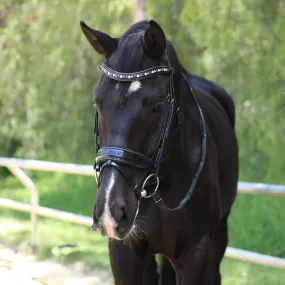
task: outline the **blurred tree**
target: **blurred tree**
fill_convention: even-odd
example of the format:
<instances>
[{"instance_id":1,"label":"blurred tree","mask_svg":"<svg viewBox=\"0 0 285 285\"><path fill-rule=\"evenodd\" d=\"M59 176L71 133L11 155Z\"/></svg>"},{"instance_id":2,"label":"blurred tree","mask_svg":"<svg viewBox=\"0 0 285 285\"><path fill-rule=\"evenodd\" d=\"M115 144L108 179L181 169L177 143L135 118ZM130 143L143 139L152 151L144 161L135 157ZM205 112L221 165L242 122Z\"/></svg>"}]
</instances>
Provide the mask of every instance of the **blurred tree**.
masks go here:
<instances>
[{"instance_id":1,"label":"blurred tree","mask_svg":"<svg viewBox=\"0 0 285 285\"><path fill-rule=\"evenodd\" d=\"M99 65L102 60L92 49L81 32L79 21L84 19L91 26L116 34L130 26L132 22L132 7L128 1L97 1L96 5L92 0L71 1L63 0L35 1L31 0L23 1L4 0L0 5L1 17L0 59L1 73L0 82L1 86L0 93L0 138L1 155L9 155L14 154L20 157L80 162L93 160L93 135L92 130L93 118L92 91L97 82L100 70Z\"/></svg>"},{"instance_id":2,"label":"blurred tree","mask_svg":"<svg viewBox=\"0 0 285 285\"><path fill-rule=\"evenodd\" d=\"M53 160L92 163L94 155L92 125L93 121L92 90L97 82L101 60L86 41L80 30L79 21L84 19L90 26L119 37L132 23L134 18L134 2L125 0L95 1L87 0L73 1L41 0L1 0L0 5L0 64L1 68L0 85L0 155ZM146 2L146 17L156 19L163 27L168 37L176 47L181 61L190 72L202 75L222 85L233 95L237 110L237 133L239 138L241 179L285 184L285 52L285 2L281 0L240 0L236 1L218 0L158 0Z\"/></svg>"},{"instance_id":3,"label":"blurred tree","mask_svg":"<svg viewBox=\"0 0 285 285\"><path fill-rule=\"evenodd\" d=\"M246 0L234 1L218 0L168 1L158 0L154 2L148 1L147 12L152 18L159 19L176 46L181 61L190 72L202 75L224 86L233 96L236 104L237 114L237 131L240 149L240 179L285 184L285 79L285 32L285 2L278 0L271 1L261 0Z\"/></svg>"},{"instance_id":4,"label":"blurred tree","mask_svg":"<svg viewBox=\"0 0 285 285\"><path fill-rule=\"evenodd\" d=\"M134 17L134 22L136 22L141 21L145 19L145 0L135 0Z\"/></svg>"}]
</instances>

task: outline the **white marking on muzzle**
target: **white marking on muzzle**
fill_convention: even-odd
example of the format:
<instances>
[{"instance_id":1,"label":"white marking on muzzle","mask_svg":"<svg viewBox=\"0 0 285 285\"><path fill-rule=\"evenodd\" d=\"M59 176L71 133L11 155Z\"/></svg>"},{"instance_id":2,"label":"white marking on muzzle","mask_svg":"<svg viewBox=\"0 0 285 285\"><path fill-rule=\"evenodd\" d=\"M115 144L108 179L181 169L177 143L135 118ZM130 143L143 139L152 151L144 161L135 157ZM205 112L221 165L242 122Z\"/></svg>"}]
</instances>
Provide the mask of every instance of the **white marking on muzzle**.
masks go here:
<instances>
[{"instance_id":1,"label":"white marking on muzzle","mask_svg":"<svg viewBox=\"0 0 285 285\"><path fill-rule=\"evenodd\" d=\"M128 91L129 95L130 94L140 89L141 87L141 82L139 81L133 81L130 85Z\"/></svg>"},{"instance_id":2,"label":"white marking on muzzle","mask_svg":"<svg viewBox=\"0 0 285 285\"><path fill-rule=\"evenodd\" d=\"M104 207L104 211L101 217L101 219L105 227L107 236L112 238L119 239L116 235L114 231L114 227L115 227L119 224L117 224L112 216L109 205L109 202L111 193L111 189L113 189L115 184L115 179L113 171L110 178L110 182L106 190L105 203ZM135 216L133 222L132 230L131 231L134 229L136 220L139 210L140 201L138 199L138 204Z\"/></svg>"},{"instance_id":3,"label":"white marking on muzzle","mask_svg":"<svg viewBox=\"0 0 285 285\"><path fill-rule=\"evenodd\" d=\"M115 179L113 171L110 178L110 182L106 190L105 203L104 207L104 211L101 219L105 227L107 236L110 237L115 237L114 229L117 225L112 216L110 211L109 202L111 191L112 188L113 190L115 183Z\"/></svg>"}]
</instances>

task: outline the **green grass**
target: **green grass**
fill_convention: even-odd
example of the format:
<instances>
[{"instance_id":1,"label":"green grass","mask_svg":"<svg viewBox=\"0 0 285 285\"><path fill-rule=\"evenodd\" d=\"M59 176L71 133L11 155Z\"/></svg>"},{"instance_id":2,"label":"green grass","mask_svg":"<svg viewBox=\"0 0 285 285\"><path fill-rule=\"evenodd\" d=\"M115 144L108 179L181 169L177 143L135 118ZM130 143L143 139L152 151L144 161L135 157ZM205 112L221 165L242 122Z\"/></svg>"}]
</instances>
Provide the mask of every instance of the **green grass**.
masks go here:
<instances>
[{"instance_id":1,"label":"green grass","mask_svg":"<svg viewBox=\"0 0 285 285\"><path fill-rule=\"evenodd\" d=\"M53 257L62 262L66 262L79 259L84 261L90 268L99 267L109 268L107 244L107 240L102 238L99 233L91 232L91 227L72 224L42 217L39 217L39 251L38 255L40 259ZM60 174L48 174L42 175L37 173L32 176L39 192L40 201L40 205L51 208L70 212L92 217L92 206L95 195L95 178ZM0 239L11 245L19 247L24 250L30 249L30 229L29 214L6 209L0 209ZM0 197L26 202L30 202L29 193L14 177L10 177L1 183L0 193ZM76 247L59 249L58 246L68 244L76 245Z\"/></svg>"},{"instance_id":2,"label":"green grass","mask_svg":"<svg viewBox=\"0 0 285 285\"><path fill-rule=\"evenodd\" d=\"M255 195L243 194L239 194L233 207L229 222L230 246L237 247L266 254L282 257L285 258L285 199L281 197L274 197Z\"/></svg>"},{"instance_id":3,"label":"green grass","mask_svg":"<svg viewBox=\"0 0 285 285\"><path fill-rule=\"evenodd\" d=\"M285 257L285 228L284 224L285 216L285 199L274 197L253 196L240 194L233 208L229 223L230 233L230 246L236 247L271 255ZM63 263L78 260L84 261L88 267L109 269L107 242L97 233L91 232L90 227L77 225L46 218L39 218L39 258L44 259L52 257ZM29 173L36 182L40 197L40 205L92 217L92 206L95 196L95 182L93 177L88 177L59 174ZM256 285L272 285L285 284L285 271L240 262L228 259L224 259L222 269L224 280L224 285ZM0 208L0 240L16 247L21 251L30 251L30 223L28 214ZM29 194L15 178L10 177L0 181L0 196L29 203ZM58 248L63 244L72 244L77 246L73 248Z\"/></svg>"},{"instance_id":4,"label":"green grass","mask_svg":"<svg viewBox=\"0 0 285 285\"><path fill-rule=\"evenodd\" d=\"M223 260L222 267L223 285L285 285L285 271L280 270L278 269L268 268L261 266L233 260L226 258Z\"/></svg>"}]
</instances>

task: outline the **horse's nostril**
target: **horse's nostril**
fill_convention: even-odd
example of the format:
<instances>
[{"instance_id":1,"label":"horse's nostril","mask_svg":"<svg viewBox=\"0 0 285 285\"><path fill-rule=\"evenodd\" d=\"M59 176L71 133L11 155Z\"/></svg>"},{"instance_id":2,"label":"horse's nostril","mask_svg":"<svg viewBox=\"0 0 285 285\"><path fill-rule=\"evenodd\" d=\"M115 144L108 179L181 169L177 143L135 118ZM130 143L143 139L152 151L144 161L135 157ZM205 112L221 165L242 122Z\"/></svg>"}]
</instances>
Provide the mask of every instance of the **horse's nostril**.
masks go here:
<instances>
[{"instance_id":1,"label":"horse's nostril","mask_svg":"<svg viewBox=\"0 0 285 285\"><path fill-rule=\"evenodd\" d=\"M126 209L125 204L120 201L121 202L117 202L114 206L113 209L114 217L117 222L119 222L123 220L127 219L126 216Z\"/></svg>"},{"instance_id":2,"label":"horse's nostril","mask_svg":"<svg viewBox=\"0 0 285 285\"><path fill-rule=\"evenodd\" d=\"M121 209L121 220L124 219L126 219L126 216L125 207L122 206Z\"/></svg>"},{"instance_id":3,"label":"horse's nostril","mask_svg":"<svg viewBox=\"0 0 285 285\"><path fill-rule=\"evenodd\" d=\"M125 213L125 207L123 206L119 206L117 209L117 211L115 211L115 215L116 219L118 222L126 218Z\"/></svg>"}]
</instances>

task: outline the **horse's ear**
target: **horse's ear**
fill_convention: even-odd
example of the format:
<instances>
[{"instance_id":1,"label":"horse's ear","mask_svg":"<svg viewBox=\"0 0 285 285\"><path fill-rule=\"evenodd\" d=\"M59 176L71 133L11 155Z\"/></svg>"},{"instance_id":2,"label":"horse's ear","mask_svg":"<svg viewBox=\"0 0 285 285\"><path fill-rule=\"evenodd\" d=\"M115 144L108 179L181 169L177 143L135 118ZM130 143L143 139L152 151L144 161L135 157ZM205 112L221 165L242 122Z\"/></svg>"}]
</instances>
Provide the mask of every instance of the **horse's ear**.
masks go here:
<instances>
[{"instance_id":1,"label":"horse's ear","mask_svg":"<svg viewBox=\"0 0 285 285\"><path fill-rule=\"evenodd\" d=\"M99 31L93 29L88 26L82 21L80 21L81 28L88 41L89 41L92 46L98 53L103 54L107 59L117 48L118 42L116 38L113 38L106 34Z\"/></svg>"},{"instance_id":2,"label":"horse's ear","mask_svg":"<svg viewBox=\"0 0 285 285\"><path fill-rule=\"evenodd\" d=\"M152 20L149 22L149 26L145 32L144 36L144 40L147 51L148 52L149 52L151 56L155 58L159 58L164 54L166 47L166 39L163 31L159 24Z\"/></svg>"}]
</instances>

